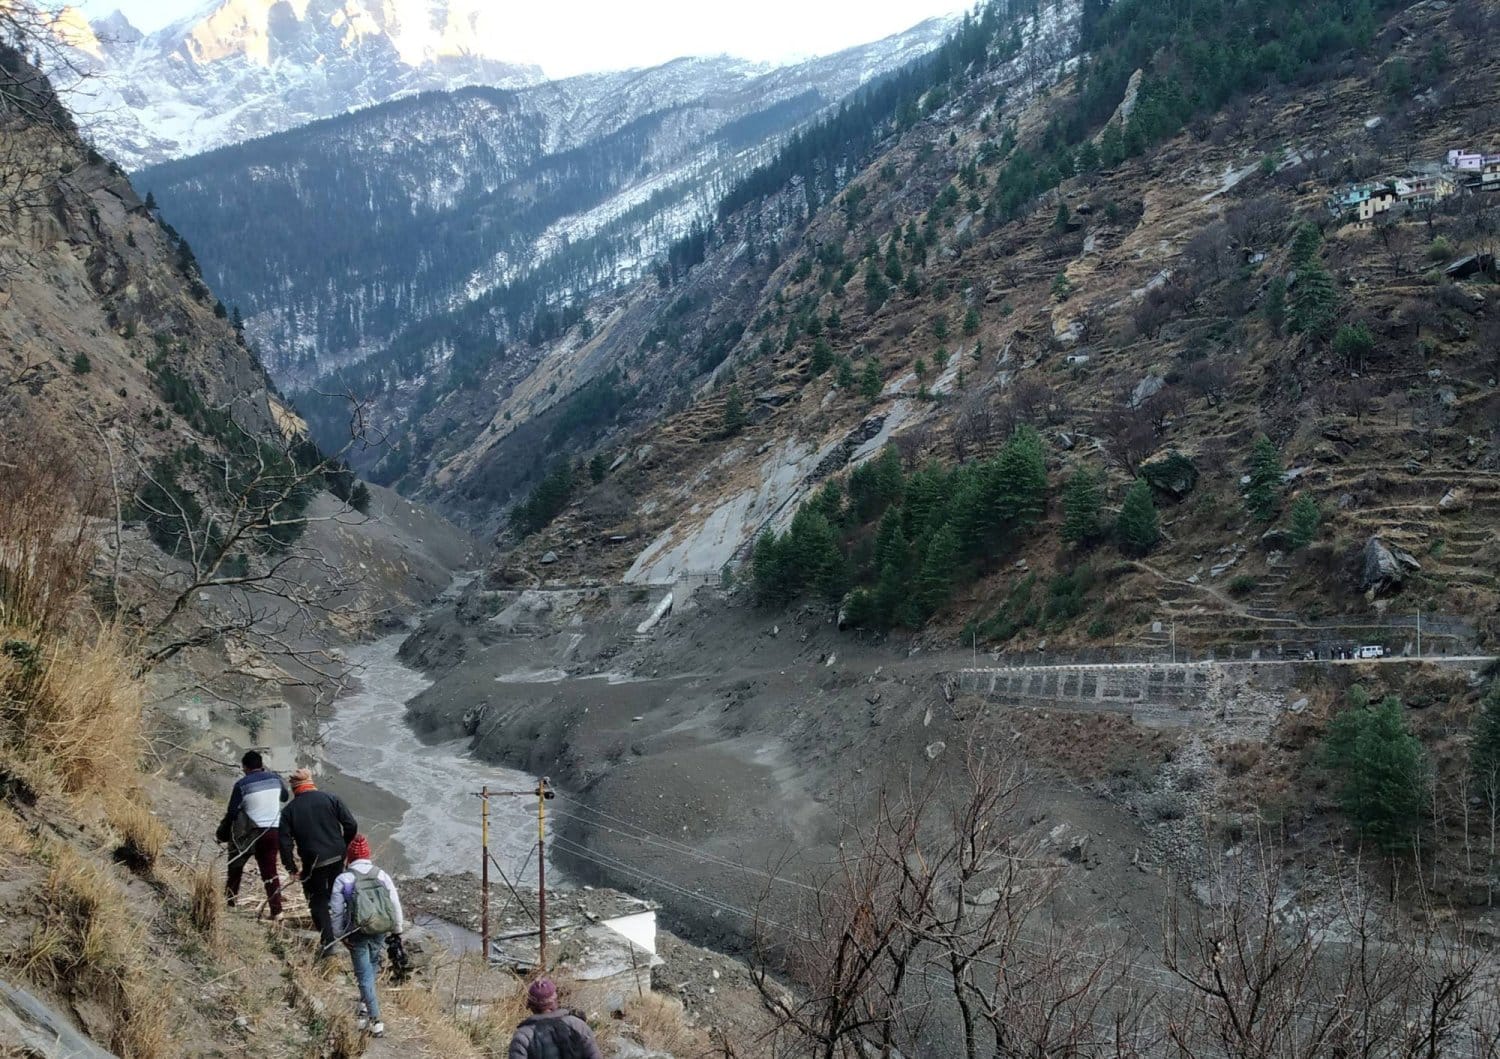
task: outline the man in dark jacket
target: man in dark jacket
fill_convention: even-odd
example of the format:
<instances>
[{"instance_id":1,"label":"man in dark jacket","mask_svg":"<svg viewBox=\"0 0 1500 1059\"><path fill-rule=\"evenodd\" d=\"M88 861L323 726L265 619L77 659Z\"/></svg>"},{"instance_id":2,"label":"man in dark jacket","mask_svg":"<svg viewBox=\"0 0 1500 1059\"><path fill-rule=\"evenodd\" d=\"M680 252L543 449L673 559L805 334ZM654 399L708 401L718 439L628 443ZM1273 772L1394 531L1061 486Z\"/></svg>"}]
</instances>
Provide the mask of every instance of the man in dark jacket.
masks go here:
<instances>
[{"instance_id":1,"label":"man in dark jacket","mask_svg":"<svg viewBox=\"0 0 1500 1059\"><path fill-rule=\"evenodd\" d=\"M282 914L280 881L277 869L278 829L282 806L289 796L283 778L264 767L262 754L250 749L241 758L243 776L234 784L225 815L216 830L216 840L230 846L226 886L227 903L232 907L236 904L246 864L251 857L255 858L267 896L269 917L274 920Z\"/></svg>"},{"instance_id":2,"label":"man in dark jacket","mask_svg":"<svg viewBox=\"0 0 1500 1059\"><path fill-rule=\"evenodd\" d=\"M559 1009L556 985L548 978L542 977L533 982L528 990L526 1004L533 1014L519 1025L509 1046L508 1059L603 1059L596 1039L585 1021L575 1012Z\"/></svg>"},{"instance_id":3,"label":"man in dark jacket","mask_svg":"<svg viewBox=\"0 0 1500 1059\"><path fill-rule=\"evenodd\" d=\"M330 901L335 881L343 868L346 850L358 831L356 819L345 804L335 795L318 790L309 769L299 767L290 777L294 799L281 813L280 848L282 861L290 875L300 879L315 924L321 936L318 958L330 956L337 940L330 917ZM302 863L299 872L293 855L294 845Z\"/></svg>"}]
</instances>

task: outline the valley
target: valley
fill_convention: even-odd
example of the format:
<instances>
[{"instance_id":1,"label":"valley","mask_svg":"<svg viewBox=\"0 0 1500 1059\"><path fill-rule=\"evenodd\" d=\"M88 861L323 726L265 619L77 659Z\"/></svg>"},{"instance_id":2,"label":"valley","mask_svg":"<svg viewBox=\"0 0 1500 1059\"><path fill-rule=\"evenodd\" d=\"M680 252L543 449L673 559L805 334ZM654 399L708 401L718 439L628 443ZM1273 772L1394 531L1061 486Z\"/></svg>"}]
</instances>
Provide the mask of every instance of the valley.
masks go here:
<instances>
[{"instance_id":1,"label":"valley","mask_svg":"<svg viewBox=\"0 0 1500 1059\"><path fill-rule=\"evenodd\" d=\"M547 776L546 894L562 922L552 963L614 1059L705 1056L1500 1056L1494 903L1500 799L1500 191L1491 186L1500 5L1439 0L1001 0L850 51L769 69L723 56L543 83L506 55L451 48L467 7L439 3L423 37L404 4L361 4L369 34L328 35L318 3L264 39L189 22L132 45L137 65L179 49L304 77L306 60L366 71L351 94L307 103L295 87L174 86L207 114L221 90L248 108L221 146L117 130L150 165L132 177L92 145L24 49L0 48L0 968L0 1048L29 1009L113 1055L495 1055L505 1049L536 961L537 801L496 795L482 832L478 790L526 792ZM312 965L301 906L278 925L222 903L222 862L204 834L248 746L282 774L303 765L348 802L416 913L417 978L391 985L390 1036L373 1038L348 1015L349 967ZM606 921L650 912L649 945ZM143 124L171 102L131 103Z\"/></svg>"}]
</instances>

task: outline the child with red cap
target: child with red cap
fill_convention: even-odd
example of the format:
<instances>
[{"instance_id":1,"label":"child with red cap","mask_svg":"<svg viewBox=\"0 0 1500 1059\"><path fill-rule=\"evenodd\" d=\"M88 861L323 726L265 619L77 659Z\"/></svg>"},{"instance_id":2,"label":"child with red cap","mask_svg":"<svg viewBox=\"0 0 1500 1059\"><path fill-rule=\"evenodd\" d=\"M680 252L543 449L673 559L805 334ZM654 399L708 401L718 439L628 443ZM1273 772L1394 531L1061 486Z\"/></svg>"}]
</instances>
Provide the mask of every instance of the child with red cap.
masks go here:
<instances>
[{"instance_id":1,"label":"child with red cap","mask_svg":"<svg viewBox=\"0 0 1500 1059\"><path fill-rule=\"evenodd\" d=\"M603 1059L596 1039L585 1021L575 1012L559 1009L557 987L550 978L540 977L531 983L527 992L527 1007L533 1014L518 1026L508 1050L508 1059Z\"/></svg>"},{"instance_id":2,"label":"child with red cap","mask_svg":"<svg viewBox=\"0 0 1500 1059\"><path fill-rule=\"evenodd\" d=\"M399 896L394 883L386 873L373 865L368 839L362 834L356 834L346 850L346 869L335 881L330 904L330 916L334 929L349 950L364 1009L358 1025L362 1029L368 1028L374 1037L383 1036L384 1028L375 989L375 974L388 934L400 934L404 926Z\"/></svg>"}]
</instances>

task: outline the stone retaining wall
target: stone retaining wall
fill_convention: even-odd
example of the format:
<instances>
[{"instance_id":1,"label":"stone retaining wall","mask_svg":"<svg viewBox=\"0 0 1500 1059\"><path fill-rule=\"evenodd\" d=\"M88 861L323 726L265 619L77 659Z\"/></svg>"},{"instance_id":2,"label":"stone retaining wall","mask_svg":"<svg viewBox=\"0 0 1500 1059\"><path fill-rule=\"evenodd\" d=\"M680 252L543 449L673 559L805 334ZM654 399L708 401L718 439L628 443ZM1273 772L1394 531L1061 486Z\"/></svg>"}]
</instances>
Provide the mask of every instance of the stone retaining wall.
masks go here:
<instances>
[{"instance_id":1,"label":"stone retaining wall","mask_svg":"<svg viewBox=\"0 0 1500 1059\"><path fill-rule=\"evenodd\" d=\"M956 674L959 689L1001 705L1127 714L1141 723L1154 726L1197 726L1223 728L1234 734L1264 736L1276 712L1285 705L1294 688L1296 667L1279 665L1225 667L1208 664L1161 664L1141 665L1097 665L965 669Z\"/></svg>"}]
</instances>

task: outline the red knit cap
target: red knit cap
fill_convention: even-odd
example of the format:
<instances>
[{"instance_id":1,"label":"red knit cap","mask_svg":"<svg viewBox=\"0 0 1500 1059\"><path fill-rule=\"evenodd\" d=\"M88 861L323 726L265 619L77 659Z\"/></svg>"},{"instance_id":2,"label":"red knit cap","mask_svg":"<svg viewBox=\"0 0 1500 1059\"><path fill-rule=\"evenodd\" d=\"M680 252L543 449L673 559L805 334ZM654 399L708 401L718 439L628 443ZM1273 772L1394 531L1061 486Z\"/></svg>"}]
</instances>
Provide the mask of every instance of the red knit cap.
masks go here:
<instances>
[{"instance_id":1,"label":"red knit cap","mask_svg":"<svg viewBox=\"0 0 1500 1059\"><path fill-rule=\"evenodd\" d=\"M346 863L351 863L357 860L367 860L371 858L371 848L367 839L363 834L357 834L347 847L346 856Z\"/></svg>"}]
</instances>

